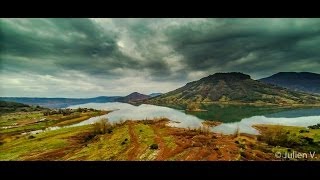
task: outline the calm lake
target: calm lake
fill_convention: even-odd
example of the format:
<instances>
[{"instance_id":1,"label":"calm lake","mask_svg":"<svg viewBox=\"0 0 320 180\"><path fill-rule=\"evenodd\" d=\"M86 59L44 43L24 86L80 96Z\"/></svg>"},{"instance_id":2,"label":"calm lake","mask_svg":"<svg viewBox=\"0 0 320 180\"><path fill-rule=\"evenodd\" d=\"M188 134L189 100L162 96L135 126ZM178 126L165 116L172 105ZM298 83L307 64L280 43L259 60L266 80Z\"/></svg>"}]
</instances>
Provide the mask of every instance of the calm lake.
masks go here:
<instances>
[{"instance_id":1,"label":"calm lake","mask_svg":"<svg viewBox=\"0 0 320 180\"><path fill-rule=\"evenodd\" d=\"M169 123L170 126L188 128L186 127L195 128L202 126L202 120L208 120L224 122L220 125L212 128L212 131L227 134L232 134L238 127L240 132L252 134L258 134L258 131L252 127L252 125L259 124L272 124L283 125L302 126L304 127L320 123L320 108L304 109L288 109L276 107L260 107L244 105L202 105L202 109L209 110L205 112L197 112L187 113L183 110L179 110L171 108L159 106L143 104L139 106L134 106L130 104L114 102L112 103L90 103L71 106L68 108L75 108L82 107L107 110L115 110L112 112L102 116L91 118L75 125L81 125L94 123L103 117L108 118L110 122L116 122L122 120L134 120L151 119L157 117L166 117L174 122Z\"/></svg>"}]
</instances>

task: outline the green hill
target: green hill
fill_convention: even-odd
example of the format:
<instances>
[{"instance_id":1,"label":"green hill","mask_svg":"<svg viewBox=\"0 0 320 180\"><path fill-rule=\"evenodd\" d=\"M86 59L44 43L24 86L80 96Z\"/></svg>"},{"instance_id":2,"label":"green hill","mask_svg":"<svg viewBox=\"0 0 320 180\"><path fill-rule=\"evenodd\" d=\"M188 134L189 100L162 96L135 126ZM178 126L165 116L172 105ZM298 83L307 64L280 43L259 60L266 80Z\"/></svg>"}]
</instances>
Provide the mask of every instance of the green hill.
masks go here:
<instances>
[{"instance_id":1,"label":"green hill","mask_svg":"<svg viewBox=\"0 0 320 180\"><path fill-rule=\"evenodd\" d=\"M199 80L188 83L185 86L159 96L145 100L143 103L162 105L184 105L192 102L201 103L211 103L215 102L222 103L244 103L265 104L288 105L320 105L320 96L300 92L290 91L290 90L273 85L254 80L248 75L241 73L233 72L231 73L217 73L203 78Z\"/></svg>"},{"instance_id":2,"label":"green hill","mask_svg":"<svg viewBox=\"0 0 320 180\"><path fill-rule=\"evenodd\" d=\"M320 74L307 72L281 72L268 77L258 80L262 82L271 84L290 89L290 90L306 92L309 93L320 94Z\"/></svg>"},{"instance_id":3,"label":"green hill","mask_svg":"<svg viewBox=\"0 0 320 180\"><path fill-rule=\"evenodd\" d=\"M39 106L32 106L20 103L4 101L0 101L0 114L6 113L17 112L24 111L22 112L26 112L37 111L43 110L47 109Z\"/></svg>"}]
</instances>

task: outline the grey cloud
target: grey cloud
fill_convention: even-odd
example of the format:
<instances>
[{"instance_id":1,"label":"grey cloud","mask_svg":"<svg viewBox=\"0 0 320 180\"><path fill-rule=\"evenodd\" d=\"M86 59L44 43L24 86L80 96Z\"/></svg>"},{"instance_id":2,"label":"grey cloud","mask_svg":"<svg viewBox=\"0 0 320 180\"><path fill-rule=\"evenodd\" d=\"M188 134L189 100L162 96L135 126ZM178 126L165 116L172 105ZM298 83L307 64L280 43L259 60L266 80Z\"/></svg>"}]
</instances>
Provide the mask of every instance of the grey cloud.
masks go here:
<instances>
[{"instance_id":1,"label":"grey cloud","mask_svg":"<svg viewBox=\"0 0 320 180\"><path fill-rule=\"evenodd\" d=\"M280 71L307 71L320 73L319 59L320 55L320 19L93 19L0 19L0 73L8 72L15 73L25 72L36 75L48 75L59 78L59 74L71 71L76 71L84 74L92 79L101 78L112 81L131 76L140 76L139 80L154 84L168 82L168 86L172 87L172 83L178 86L201 76L221 72L239 71L250 74L254 78L264 77ZM106 89L106 93L110 92Z\"/></svg>"}]
</instances>

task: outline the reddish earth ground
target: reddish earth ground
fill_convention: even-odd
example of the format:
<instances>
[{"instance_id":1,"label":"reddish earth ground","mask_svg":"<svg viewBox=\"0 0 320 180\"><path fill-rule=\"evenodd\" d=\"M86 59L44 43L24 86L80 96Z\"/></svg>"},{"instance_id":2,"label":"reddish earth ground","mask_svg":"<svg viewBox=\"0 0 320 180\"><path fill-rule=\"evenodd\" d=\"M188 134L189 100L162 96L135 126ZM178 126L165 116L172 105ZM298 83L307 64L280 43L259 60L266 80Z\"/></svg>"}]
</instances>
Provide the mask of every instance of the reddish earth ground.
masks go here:
<instances>
[{"instance_id":1,"label":"reddish earth ground","mask_svg":"<svg viewBox=\"0 0 320 180\"><path fill-rule=\"evenodd\" d=\"M159 148L155 160L268 160L272 159L273 155L272 153L265 153L253 147L257 142L255 136L242 134L240 135L233 135L229 136L217 134L200 130L190 130L166 126L167 120L162 120L158 121L148 122L148 125L151 126L154 131L154 140L157 144ZM132 129L132 125L143 122L144 121L133 121L129 123L129 131L132 143L132 148L129 152L129 160L139 160L138 153L139 145L137 140L137 136ZM175 146L173 149L169 147L164 143L164 138L169 136L173 137Z\"/></svg>"},{"instance_id":2,"label":"reddish earth ground","mask_svg":"<svg viewBox=\"0 0 320 180\"><path fill-rule=\"evenodd\" d=\"M170 120L165 119L158 120L128 121L117 125L118 126L128 125L128 133L130 137L130 141L124 150L115 155L115 159L126 154L127 160L140 160L141 156L150 151L152 156L148 156L147 160L194 160L209 161L224 160L228 161L233 160L273 160L273 154L263 150L263 144L256 140L256 136L242 134L228 135L229 136L214 133L207 131L204 129L191 130L180 128L170 127L166 125ZM98 135L86 141L91 132L89 129L87 132L81 132L74 136L68 137L70 144L66 147L54 150L32 154L23 160L59 160L68 159L91 143L99 141L101 135L102 136L108 139L115 133ZM152 144L143 144L138 140L141 138L141 134L137 134L137 129L135 129L139 123L146 125L152 130L151 137L158 146L158 150L150 150L148 147ZM77 160L87 160L91 153L87 156L78 157ZM97 153L104 153L104 149ZM116 144L119 142L110 142ZM109 159L100 159L104 161Z\"/></svg>"},{"instance_id":3,"label":"reddish earth ground","mask_svg":"<svg viewBox=\"0 0 320 180\"><path fill-rule=\"evenodd\" d=\"M136 134L135 133L133 128L134 124L133 122L130 122L128 123L129 127L129 133L131 141L130 145L131 147L129 149L128 156L128 160L133 160L137 158L139 151L139 147L138 138Z\"/></svg>"}]
</instances>

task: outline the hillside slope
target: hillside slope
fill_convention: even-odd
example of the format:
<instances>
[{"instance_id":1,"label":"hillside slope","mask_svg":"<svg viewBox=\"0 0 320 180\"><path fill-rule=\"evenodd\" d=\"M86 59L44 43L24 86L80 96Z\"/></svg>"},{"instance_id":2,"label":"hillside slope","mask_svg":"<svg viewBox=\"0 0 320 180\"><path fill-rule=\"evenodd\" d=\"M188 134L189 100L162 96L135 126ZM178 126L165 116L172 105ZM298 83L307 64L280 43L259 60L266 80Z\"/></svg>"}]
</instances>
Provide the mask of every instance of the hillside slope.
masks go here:
<instances>
[{"instance_id":1,"label":"hillside slope","mask_svg":"<svg viewBox=\"0 0 320 180\"><path fill-rule=\"evenodd\" d=\"M299 91L310 93L315 93L320 94L320 74L305 72L299 72L301 73L293 72L281 72L268 77L258 80L262 82L271 84L290 89L290 90Z\"/></svg>"},{"instance_id":2,"label":"hillside slope","mask_svg":"<svg viewBox=\"0 0 320 180\"><path fill-rule=\"evenodd\" d=\"M134 101L144 100L149 98L152 96L150 96L136 92L134 92L124 97L117 98L115 101L122 102L126 102L126 103Z\"/></svg>"},{"instance_id":3,"label":"hillside slope","mask_svg":"<svg viewBox=\"0 0 320 180\"><path fill-rule=\"evenodd\" d=\"M184 86L175 90L153 98L144 101L143 103L162 105L179 104L187 104L192 102L201 103L209 102L242 103L274 104L298 104L302 105L309 104L320 104L320 96L304 93L292 91L287 89L254 80L248 75L240 73L233 72L231 73L217 73L203 78L199 80L188 83Z\"/></svg>"}]
</instances>

